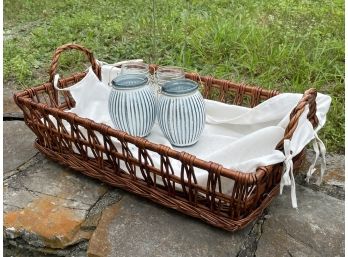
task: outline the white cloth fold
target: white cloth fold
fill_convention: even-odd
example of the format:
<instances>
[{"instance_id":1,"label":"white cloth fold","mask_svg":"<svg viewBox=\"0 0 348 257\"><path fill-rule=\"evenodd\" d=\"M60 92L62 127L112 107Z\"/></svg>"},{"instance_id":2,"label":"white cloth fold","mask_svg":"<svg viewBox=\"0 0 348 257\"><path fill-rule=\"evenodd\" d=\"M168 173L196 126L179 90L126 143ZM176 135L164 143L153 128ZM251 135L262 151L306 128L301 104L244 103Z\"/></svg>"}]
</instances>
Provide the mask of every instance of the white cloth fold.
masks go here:
<instances>
[{"instance_id":1,"label":"white cloth fold","mask_svg":"<svg viewBox=\"0 0 348 257\"><path fill-rule=\"evenodd\" d=\"M291 141L287 139L288 140L284 140L284 151L285 155L284 166L284 171L280 184L280 194L282 194L284 185L285 186L291 186L291 196L292 206L293 208L297 208L297 207L296 186L293 171L293 163L292 159L294 156L292 151L290 147L290 143Z\"/></svg>"},{"instance_id":2,"label":"white cloth fold","mask_svg":"<svg viewBox=\"0 0 348 257\"><path fill-rule=\"evenodd\" d=\"M305 146L315 138L314 144L318 144L318 150L323 156L325 152L325 146L316 134L325 123L326 117L331 101L329 96L318 93L317 98L317 116L319 120L319 124L315 131L307 118L308 107L301 116L296 129L291 140L284 140L284 153L275 149L277 144L283 137L285 129L289 121L289 114L301 99L302 94L284 93L271 98L252 108L230 105L210 100L205 100L206 110L206 124L200 140L193 146L177 148L170 145L169 141L165 137L156 123L147 139L155 143L162 144L180 151L185 151L202 159L219 163L225 167L243 172L254 172L259 167L284 162L284 173L281 184L281 191L285 185L291 185L292 206L297 207L293 169L292 158L302 151ZM100 123L106 124L113 127L108 110L108 99L111 89L108 85L112 76L117 76L120 70L116 64L103 64L102 69L102 81L99 80L90 67L87 74L81 81L65 90L69 90L76 102L76 106L69 111L77 114L82 117L88 118ZM196 168L195 173L199 185L206 186L208 172ZM222 183L223 194L232 192L233 180L225 179ZM180 176L181 165L180 161L172 160L173 169L176 175ZM155 166L160 168L160 156L156 153L150 153ZM134 157L138 155L138 150L136 146L129 146ZM89 150L89 155L93 158L93 153ZM309 174L314 172L314 165ZM70 124L65 124L68 130ZM102 137L99 142L103 142Z\"/></svg>"}]
</instances>

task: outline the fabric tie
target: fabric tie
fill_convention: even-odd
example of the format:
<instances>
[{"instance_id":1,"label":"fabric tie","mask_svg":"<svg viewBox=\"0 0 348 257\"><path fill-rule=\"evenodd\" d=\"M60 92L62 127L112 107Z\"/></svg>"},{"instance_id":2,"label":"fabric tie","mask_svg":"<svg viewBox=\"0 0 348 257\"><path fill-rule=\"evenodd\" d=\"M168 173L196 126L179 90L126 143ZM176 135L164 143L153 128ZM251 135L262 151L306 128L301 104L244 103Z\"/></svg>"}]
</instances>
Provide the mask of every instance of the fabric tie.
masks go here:
<instances>
[{"instance_id":1,"label":"fabric tie","mask_svg":"<svg viewBox=\"0 0 348 257\"><path fill-rule=\"evenodd\" d=\"M326 148L324 144L320 138L318 136L317 132L314 131L314 135L315 137L313 143L313 148L315 152L315 157L314 161L310 167L307 173L306 180L307 183L309 183L309 180L312 175L316 170L315 166L317 162L319 155L321 155L322 159L320 171L320 176L317 182L317 185L320 185L322 181L322 179L326 170Z\"/></svg>"},{"instance_id":2,"label":"fabric tie","mask_svg":"<svg viewBox=\"0 0 348 257\"><path fill-rule=\"evenodd\" d=\"M59 74L55 74L54 79L54 81L53 85L56 90L60 91L64 90L58 87L59 79L60 78Z\"/></svg>"},{"instance_id":3,"label":"fabric tie","mask_svg":"<svg viewBox=\"0 0 348 257\"><path fill-rule=\"evenodd\" d=\"M59 74L55 74L53 84L54 88L58 91L70 91L70 89L68 88L60 88L58 87L60 76Z\"/></svg>"},{"instance_id":4,"label":"fabric tie","mask_svg":"<svg viewBox=\"0 0 348 257\"><path fill-rule=\"evenodd\" d=\"M293 208L297 208L297 204L296 189L295 180L293 172L293 164L292 157L293 159L293 154L290 148L290 143L291 141L287 139L288 140L284 140L284 152L285 156L284 165L284 170L283 175L281 179L280 186L280 194L282 194L284 185L285 186L291 186L291 196L292 206Z\"/></svg>"}]
</instances>

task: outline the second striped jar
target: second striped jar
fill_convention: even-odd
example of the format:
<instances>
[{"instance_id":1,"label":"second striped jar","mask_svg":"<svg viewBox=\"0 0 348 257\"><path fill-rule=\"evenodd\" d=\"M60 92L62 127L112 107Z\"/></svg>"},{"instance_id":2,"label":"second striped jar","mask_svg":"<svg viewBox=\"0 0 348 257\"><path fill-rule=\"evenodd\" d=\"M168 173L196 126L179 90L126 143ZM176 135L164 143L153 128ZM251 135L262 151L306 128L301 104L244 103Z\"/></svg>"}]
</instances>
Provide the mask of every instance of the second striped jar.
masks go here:
<instances>
[{"instance_id":1,"label":"second striped jar","mask_svg":"<svg viewBox=\"0 0 348 257\"><path fill-rule=\"evenodd\" d=\"M203 131L205 123L205 106L203 98L198 89L198 84L192 80L186 79L180 79L168 82L162 86L162 90L159 99L159 106L158 119L161 130L172 145L181 147L195 144L198 140Z\"/></svg>"},{"instance_id":2,"label":"second striped jar","mask_svg":"<svg viewBox=\"0 0 348 257\"><path fill-rule=\"evenodd\" d=\"M111 119L117 129L125 131L131 135L135 136L144 137L150 133L156 119L157 107L155 94L148 84L148 79L145 75L139 74L127 74L116 77L112 82L112 90L110 94L108 103Z\"/></svg>"}]
</instances>

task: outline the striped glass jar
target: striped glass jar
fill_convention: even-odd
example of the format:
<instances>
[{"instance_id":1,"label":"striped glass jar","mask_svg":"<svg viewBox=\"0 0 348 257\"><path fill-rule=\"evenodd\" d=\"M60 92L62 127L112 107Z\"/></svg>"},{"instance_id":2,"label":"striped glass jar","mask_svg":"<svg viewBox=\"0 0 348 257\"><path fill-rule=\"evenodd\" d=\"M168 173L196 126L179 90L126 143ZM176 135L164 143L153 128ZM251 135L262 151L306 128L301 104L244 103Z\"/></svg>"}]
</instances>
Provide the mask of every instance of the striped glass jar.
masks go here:
<instances>
[{"instance_id":1,"label":"striped glass jar","mask_svg":"<svg viewBox=\"0 0 348 257\"><path fill-rule=\"evenodd\" d=\"M198 89L198 84L192 80L184 79L176 80L168 82L162 86L162 90L159 99L159 108L158 119L161 130L172 145L180 147L192 145L196 143L203 131L205 123L205 106L203 98Z\"/></svg>"},{"instance_id":2,"label":"striped glass jar","mask_svg":"<svg viewBox=\"0 0 348 257\"><path fill-rule=\"evenodd\" d=\"M171 66L160 66L156 71L155 76L159 91L160 91L162 86L166 83L173 80L181 79L185 79L185 73L183 69L179 67Z\"/></svg>"},{"instance_id":3,"label":"striped glass jar","mask_svg":"<svg viewBox=\"0 0 348 257\"><path fill-rule=\"evenodd\" d=\"M157 108L155 93L150 89L147 76L143 74L127 74L116 77L112 82L112 89L109 98L108 106L111 119L117 129L122 130L134 136L144 137L149 134L154 124L156 118Z\"/></svg>"}]
</instances>

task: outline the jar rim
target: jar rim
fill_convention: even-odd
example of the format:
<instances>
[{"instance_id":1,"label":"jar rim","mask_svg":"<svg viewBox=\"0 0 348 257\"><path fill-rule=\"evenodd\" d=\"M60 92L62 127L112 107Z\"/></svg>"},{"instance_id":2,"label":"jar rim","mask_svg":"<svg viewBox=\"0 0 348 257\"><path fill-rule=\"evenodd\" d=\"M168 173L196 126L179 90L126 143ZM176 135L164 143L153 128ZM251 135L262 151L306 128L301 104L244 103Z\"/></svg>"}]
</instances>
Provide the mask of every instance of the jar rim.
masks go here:
<instances>
[{"instance_id":1,"label":"jar rim","mask_svg":"<svg viewBox=\"0 0 348 257\"><path fill-rule=\"evenodd\" d=\"M159 71L160 72L167 71L171 72L176 71L183 72L184 74L184 71L182 67L178 66L158 66L157 71L157 72Z\"/></svg>"},{"instance_id":2,"label":"jar rim","mask_svg":"<svg viewBox=\"0 0 348 257\"><path fill-rule=\"evenodd\" d=\"M114 88L121 89L129 89L144 86L146 83L147 85L148 80L147 76L143 74L124 74L118 76L112 80L112 85Z\"/></svg>"},{"instance_id":3,"label":"jar rim","mask_svg":"<svg viewBox=\"0 0 348 257\"><path fill-rule=\"evenodd\" d=\"M149 65L146 63L142 62L130 61L131 62L126 62L121 65L121 75L130 74L141 74L148 75L149 73Z\"/></svg>"},{"instance_id":4,"label":"jar rim","mask_svg":"<svg viewBox=\"0 0 348 257\"><path fill-rule=\"evenodd\" d=\"M169 77L167 76L174 77L183 77L184 79L185 74L184 70L180 67L176 66L159 66L155 73L157 77Z\"/></svg>"},{"instance_id":5,"label":"jar rim","mask_svg":"<svg viewBox=\"0 0 348 257\"><path fill-rule=\"evenodd\" d=\"M162 93L172 95L182 95L194 92L195 91L198 89L198 83L189 79L176 79L178 80L173 80L168 82L163 85L161 89Z\"/></svg>"}]
</instances>

